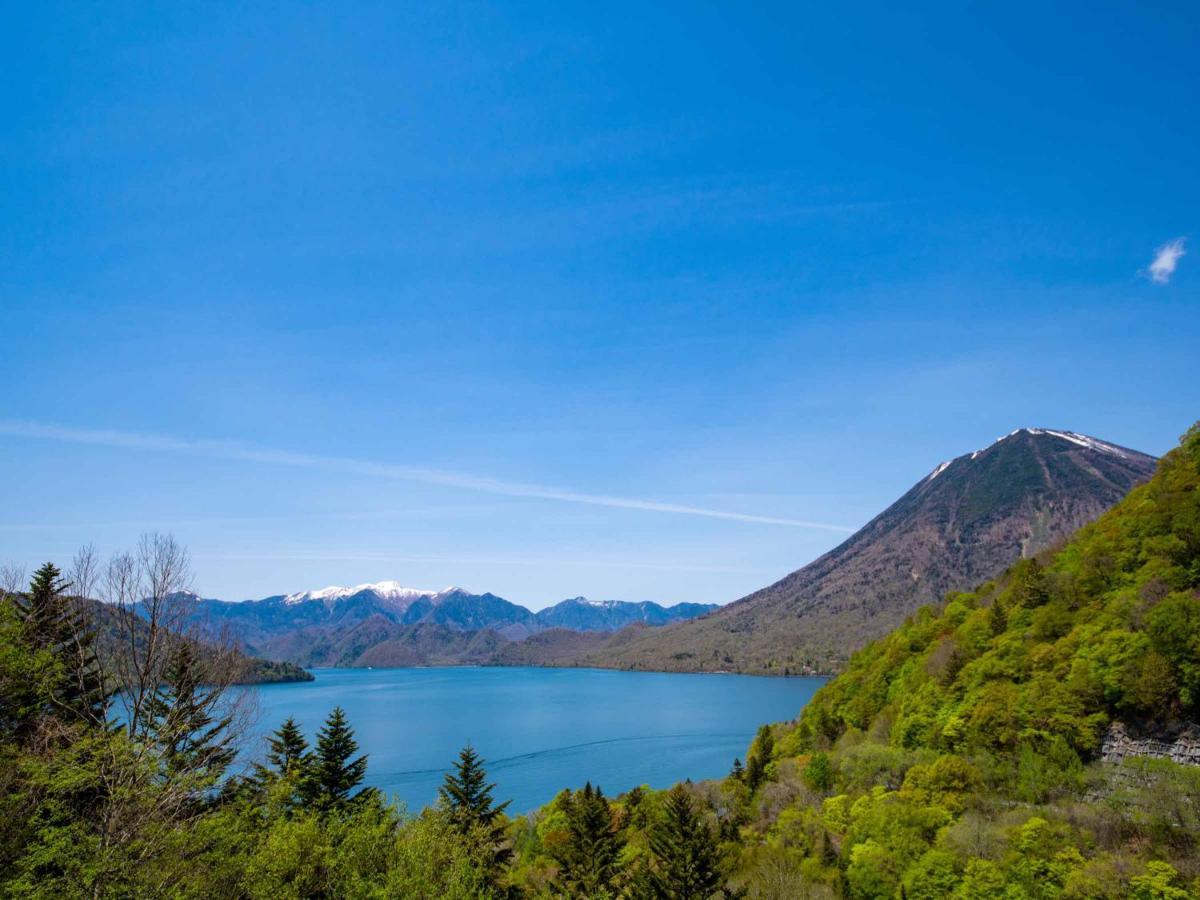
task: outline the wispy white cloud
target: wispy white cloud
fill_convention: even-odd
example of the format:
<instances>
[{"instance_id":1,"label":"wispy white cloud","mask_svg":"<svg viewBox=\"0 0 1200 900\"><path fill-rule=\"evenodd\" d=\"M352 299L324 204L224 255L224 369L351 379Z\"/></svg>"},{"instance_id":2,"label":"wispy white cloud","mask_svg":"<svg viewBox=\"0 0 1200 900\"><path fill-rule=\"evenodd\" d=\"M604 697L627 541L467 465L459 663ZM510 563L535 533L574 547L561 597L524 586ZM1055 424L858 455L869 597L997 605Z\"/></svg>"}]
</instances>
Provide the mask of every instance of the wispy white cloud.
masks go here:
<instances>
[{"instance_id":1,"label":"wispy white cloud","mask_svg":"<svg viewBox=\"0 0 1200 900\"><path fill-rule=\"evenodd\" d=\"M16 437L112 447L143 451L168 452L281 466L321 470L389 480L405 480L495 495L710 518L744 522L852 533L852 528L836 524L735 512L645 499L596 494L564 488L510 481L466 473L280 450L221 440L191 440L162 435L111 430L84 429L37 422L0 420L0 434Z\"/></svg>"},{"instance_id":2,"label":"wispy white cloud","mask_svg":"<svg viewBox=\"0 0 1200 900\"><path fill-rule=\"evenodd\" d=\"M1157 284L1167 284L1174 273L1180 259L1186 254L1185 247L1186 239L1182 236L1164 244L1157 249L1153 260L1146 271L1150 279Z\"/></svg>"}]
</instances>

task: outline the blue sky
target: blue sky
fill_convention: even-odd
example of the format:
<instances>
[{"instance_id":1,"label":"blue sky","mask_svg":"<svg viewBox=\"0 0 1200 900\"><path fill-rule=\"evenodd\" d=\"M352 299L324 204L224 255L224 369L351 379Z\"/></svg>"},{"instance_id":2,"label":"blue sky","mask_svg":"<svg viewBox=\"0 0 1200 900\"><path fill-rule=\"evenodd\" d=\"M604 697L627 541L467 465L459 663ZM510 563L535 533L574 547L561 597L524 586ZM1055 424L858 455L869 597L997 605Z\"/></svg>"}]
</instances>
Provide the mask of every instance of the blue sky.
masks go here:
<instances>
[{"instance_id":1,"label":"blue sky","mask_svg":"<svg viewBox=\"0 0 1200 900\"><path fill-rule=\"evenodd\" d=\"M459 584L539 607L567 596L726 602L775 579L838 543L941 461L1024 425L1072 429L1159 454L1199 415L1200 221L1200 7L1190 3L938 4L915 11L890 4L554 4L35 4L4 28L0 168L0 561L64 560L85 540L109 553L150 529L170 530L192 550L198 591L227 599L390 578L421 588Z\"/></svg>"}]
</instances>

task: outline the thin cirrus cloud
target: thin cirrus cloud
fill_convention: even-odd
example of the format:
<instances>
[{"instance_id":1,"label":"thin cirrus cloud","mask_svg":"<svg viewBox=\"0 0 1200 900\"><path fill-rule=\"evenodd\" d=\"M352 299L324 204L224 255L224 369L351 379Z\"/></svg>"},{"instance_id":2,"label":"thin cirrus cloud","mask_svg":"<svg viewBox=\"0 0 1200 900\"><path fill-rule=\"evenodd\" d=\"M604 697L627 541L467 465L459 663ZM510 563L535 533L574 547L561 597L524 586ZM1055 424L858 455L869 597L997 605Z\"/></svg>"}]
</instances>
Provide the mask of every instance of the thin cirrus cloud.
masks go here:
<instances>
[{"instance_id":1,"label":"thin cirrus cloud","mask_svg":"<svg viewBox=\"0 0 1200 900\"><path fill-rule=\"evenodd\" d=\"M562 488L510 481L465 473L279 450L220 440L192 440L163 435L77 428L27 421L0 421L0 434L14 437L120 448L141 451L166 452L281 466L329 471L388 480L402 480L449 487L494 495L710 518L742 522L814 529L848 533L855 529L836 524L735 512L643 499L596 494Z\"/></svg>"},{"instance_id":2,"label":"thin cirrus cloud","mask_svg":"<svg viewBox=\"0 0 1200 900\"><path fill-rule=\"evenodd\" d=\"M1164 244L1157 249L1153 260L1148 267L1147 274L1154 283L1164 285L1169 282L1177 267L1179 261L1185 254L1185 238L1179 237Z\"/></svg>"}]
</instances>

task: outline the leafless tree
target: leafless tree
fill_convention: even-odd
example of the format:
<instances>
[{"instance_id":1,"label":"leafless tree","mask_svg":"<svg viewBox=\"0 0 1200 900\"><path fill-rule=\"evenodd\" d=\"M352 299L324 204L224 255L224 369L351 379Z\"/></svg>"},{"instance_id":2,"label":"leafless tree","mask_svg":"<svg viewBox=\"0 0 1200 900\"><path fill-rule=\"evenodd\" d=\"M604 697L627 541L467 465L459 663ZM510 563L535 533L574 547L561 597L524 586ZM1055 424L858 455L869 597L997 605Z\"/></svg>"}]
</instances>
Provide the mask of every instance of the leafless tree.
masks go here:
<instances>
[{"instance_id":1,"label":"leafless tree","mask_svg":"<svg viewBox=\"0 0 1200 900\"><path fill-rule=\"evenodd\" d=\"M134 552L113 555L100 579L103 599L111 606L120 645L113 650L107 668L113 673L124 722L131 739L149 741L154 723L149 713L150 702L161 686L182 640L203 647L197 656L204 668L205 705L224 717L233 715L236 725L245 725L243 711L249 701L244 692L230 690L243 674L246 658L225 635L214 633L195 618L195 600L190 590L192 571L189 553L172 535L143 534Z\"/></svg>"},{"instance_id":2,"label":"leafless tree","mask_svg":"<svg viewBox=\"0 0 1200 900\"><path fill-rule=\"evenodd\" d=\"M71 593L78 598L95 599L96 591L100 578L102 566L99 555L94 545L89 543L78 550L66 575L69 580Z\"/></svg>"},{"instance_id":3,"label":"leafless tree","mask_svg":"<svg viewBox=\"0 0 1200 900\"><path fill-rule=\"evenodd\" d=\"M105 676L96 644L98 621L96 610L95 592L100 575L101 563L94 545L89 543L78 550L66 574L67 582L66 589L69 593L72 605L71 639L61 651L69 656L66 668L81 695L99 691L104 697L104 701L95 713L97 724L107 720L109 711L107 694L104 690Z\"/></svg>"},{"instance_id":4,"label":"leafless tree","mask_svg":"<svg viewBox=\"0 0 1200 900\"><path fill-rule=\"evenodd\" d=\"M158 852L172 829L188 822L202 807L196 801L213 788L212 773L200 762L195 771L173 767L167 776L163 769L165 747L159 745L161 737L187 725L174 722L175 708L163 709L164 689L173 678L172 665L189 664L205 685L195 699L214 722L225 722L230 739L237 742L252 717L252 694L234 687L244 670L247 658L230 642L204 628L195 619L195 601L190 592L192 573L189 553L172 535L144 534L133 552L115 554L95 581L117 640L107 642L105 668L114 676L117 702L129 743L110 745L133 754L134 764L115 757L105 771L108 797L131 799L104 805L100 827L102 845L126 845L136 834L138 851L148 858ZM81 584L87 584L89 552L85 549L78 558Z\"/></svg>"},{"instance_id":5,"label":"leafless tree","mask_svg":"<svg viewBox=\"0 0 1200 900\"><path fill-rule=\"evenodd\" d=\"M27 584L27 574L24 567L13 564L6 564L0 567L0 597L5 597L20 592Z\"/></svg>"},{"instance_id":6,"label":"leafless tree","mask_svg":"<svg viewBox=\"0 0 1200 900\"><path fill-rule=\"evenodd\" d=\"M191 576L189 553L171 535L147 534L141 537L134 553L119 553L110 560L104 575L105 600L112 605L121 645L113 654L110 669L116 678L119 701L124 710L125 725L131 737L145 741L153 724L148 713L149 703L161 684L170 661L172 644L183 634L187 614L177 596L189 588Z\"/></svg>"}]
</instances>

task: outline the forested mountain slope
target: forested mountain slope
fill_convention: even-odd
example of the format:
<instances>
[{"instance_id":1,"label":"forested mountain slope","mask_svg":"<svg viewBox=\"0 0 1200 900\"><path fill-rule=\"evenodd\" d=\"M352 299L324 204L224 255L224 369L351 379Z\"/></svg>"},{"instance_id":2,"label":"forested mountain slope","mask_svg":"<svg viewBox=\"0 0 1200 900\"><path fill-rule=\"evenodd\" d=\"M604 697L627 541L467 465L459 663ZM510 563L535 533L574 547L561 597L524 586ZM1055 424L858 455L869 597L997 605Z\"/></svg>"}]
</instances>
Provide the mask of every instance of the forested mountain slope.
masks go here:
<instances>
[{"instance_id":1,"label":"forested mountain slope","mask_svg":"<svg viewBox=\"0 0 1200 900\"><path fill-rule=\"evenodd\" d=\"M1200 719L1200 424L1161 462L1153 479L1045 559L1020 561L997 582L951 597L939 611L924 608L897 630L854 655L846 672L824 687L796 722L767 731L752 749L746 772L759 771L752 793L746 776L733 784L743 795L742 863L780 853L796 871L799 884L824 884L850 896L1187 897L1200 888L1200 767L1133 758L1117 766L1099 761L1103 738L1116 723L1168 737Z\"/></svg>"},{"instance_id":2,"label":"forested mountain slope","mask_svg":"<svg viewBox=\"0 0 1200 900\"><path fill-rule=\"evenodd\" d=\"M627 668L688 671L733 671L771 674L838 671L853 651L895 627L920 606L940 601L947 591L967 589L998 574L1015 561L1053 545L1113 505L1154 470L1154 457L1080 434L1042 429L1019 429L985 448L941 464L897 501L840 546L774 584L703 617L590 651L577 663Z\"/></svg>"}]
</instances>

